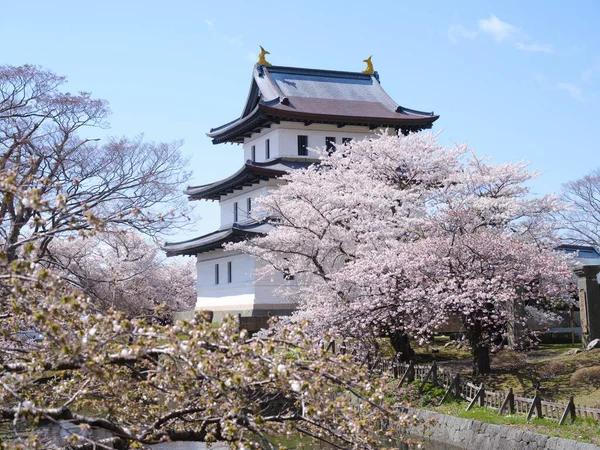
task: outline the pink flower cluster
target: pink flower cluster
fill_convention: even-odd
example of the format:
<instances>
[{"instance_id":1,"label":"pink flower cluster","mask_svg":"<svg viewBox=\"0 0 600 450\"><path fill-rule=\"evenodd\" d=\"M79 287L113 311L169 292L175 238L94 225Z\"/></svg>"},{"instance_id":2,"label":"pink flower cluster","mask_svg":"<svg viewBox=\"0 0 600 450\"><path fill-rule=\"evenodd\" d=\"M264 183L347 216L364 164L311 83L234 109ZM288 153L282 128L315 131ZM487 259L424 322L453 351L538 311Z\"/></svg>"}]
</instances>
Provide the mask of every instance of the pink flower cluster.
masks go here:
<instances>
[{"instance_id":1,"label":"pink flower cluster","mask_svg":"<svg viewBox=\"0 0 600 450\"><path fill-rule=\"evenodd\" d=\"M525 163L494 164L478 157L463 144L444 149L433 134L389 135L382 132L371 139L339 145L331 155L321 152L321 164L290 173L277 191L257 202L255 212L274 219L274 229L267 236L228 246L254 255L267 263L263 276L285 271L298 276L283 287L281 294L296 299L299 307L294 320L308 319L314 331L360 336L398 331L420 338L427 338L452 317L459 317L467 331L477 331L479 342L487 344L502 334L510 322L526 322L528 312L549 311L560 303L570 301L572 274L567 257L552 250L556 244L551 214L563 207L555 196L533 197L526 183L538 175L528 171Z\"/></svg>"}]
</instances>

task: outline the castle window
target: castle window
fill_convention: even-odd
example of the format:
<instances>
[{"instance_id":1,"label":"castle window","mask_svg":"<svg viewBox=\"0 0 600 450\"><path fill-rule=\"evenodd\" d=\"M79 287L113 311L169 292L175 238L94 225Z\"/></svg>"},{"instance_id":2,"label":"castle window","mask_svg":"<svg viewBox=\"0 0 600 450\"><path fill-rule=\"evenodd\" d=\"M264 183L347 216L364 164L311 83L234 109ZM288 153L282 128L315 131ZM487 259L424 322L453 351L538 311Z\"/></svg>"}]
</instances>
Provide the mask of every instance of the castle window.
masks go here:
<instances>
[{"instance_id":1,"label":"castle window","mask_svg":"<svg viewBox=\"0 0 600 450\"><path fill-rule=\"evenodd\" d=\"M326 149L329 155L331 155L335 149L336 138L334 137L326 137L325 139L326 145Z\"/></svg>"},{"instance_id":2,"label":"castle window","mask_svg":"<svg viewBox=\"0 0 600 450\"><path fill-rule=\"evenodd\" d=\"M298 138L298 155L301 156L308 156L308 136L304 135L299 135Z\"/></svg>"},{"instance_id":3,"label":"castle window","mask_svg":"<svg viewBox=\"0 0 600 450\"><path fill-rule=\"evenodd\" d=\"M251 212L251 207L252 205L251 198L247 198L247 216L249 219Z\"/></svg>"},{"instance_id":4,"label":"castle window","mask_svg":"<svg viewBox=\"0 0 600 450\"><path fill-rule=\"evenodd\" d=\"M233 207L233 219L234 223L237 222L238 222L238 203L236 202L234 202Z\"/></svg>"},{"instance_id":5,"label":"castle window","mask_svg":"<svg viewBox=\"0 0 600 450\"><path fill-rule=\"evenodd\" d=\"M218 285L219 283L219 264L215 264L215 285Z\"/></svg>"},{"instance_id":6,"label":"castle window","mask_svg":"<svg viewBox=\"0 0 600 450\"><path fill-rule=\"evenodd\" d=\"M352 140L352 138L348 137L343 137L342 139L342 143L345 144L349 144Z\"/></svg>"},{"instance_id":7,"label":"castle window","mask_svg":"<svg viewBox=\"0 0 600 450\"><path fill-rule=\"evenodd\" d=\"M227 282L230 283L232 282L232 263L230 260L227 264Z\"/></svg>"},{"instance_id":8,"label":"castle window","mask_svg":"<svg viewBox=\"0 0 600 450\"><path fill-rule=\"evenodd\" d=\"M254 144L251 148L251 161L256 161L256 147Z\"/></svg>"},{"instance_id":9,"label":"castle window","mask_svg":"<svg viewBox=\"0 0 600 450\"><path fill-rule=\"evenodd\" d=\"M265 144L265 158L266 160L270 159L270 140L268 139L266 139Z\"/></svg>"}]
</instances>

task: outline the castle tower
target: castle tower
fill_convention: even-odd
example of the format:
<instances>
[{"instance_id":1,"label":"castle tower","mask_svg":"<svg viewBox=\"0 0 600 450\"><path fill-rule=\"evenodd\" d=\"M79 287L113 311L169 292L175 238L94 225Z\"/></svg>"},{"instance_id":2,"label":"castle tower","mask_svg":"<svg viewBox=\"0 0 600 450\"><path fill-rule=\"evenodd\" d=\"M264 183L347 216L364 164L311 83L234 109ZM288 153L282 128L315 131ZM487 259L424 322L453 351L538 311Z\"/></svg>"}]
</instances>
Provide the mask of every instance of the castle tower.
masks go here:
<instances>
[{"instance_id":1,"label":"castle tower","mask_svg":"<svg viewBox=\"0 0 600 450\"><path fill-rule=\"evenodd\" d=\"M309 148L332 148L334 144L363 139L372 135L378 128L407 133L429 128L438 117L434 114L404 108L393 101L381 87L378 73L369 68L364 72L350 72L271 66L263 59L253 69L250 91L240 117L207 133L214 144L229 143L242 144L244 164L237 172L225 179L206 185L190 187L185 191L191 201L205 199L220 201L221 227L215 232L183 242L166 243L164 248L168 256L187 255L197 257L197 310L211 311L215 321L226 314L239 314L243 317L264 317L289 314L296 305L284 303L274 294L276 289L284 279L256 280L252 274L262 263L247 255L222 250L223 243L234 242L267 233L271 226L250 216L254 199L268 194L282 182L278 178L290 170L305 167L318 161L316 153Z\"/></svg>"}]
</instances>

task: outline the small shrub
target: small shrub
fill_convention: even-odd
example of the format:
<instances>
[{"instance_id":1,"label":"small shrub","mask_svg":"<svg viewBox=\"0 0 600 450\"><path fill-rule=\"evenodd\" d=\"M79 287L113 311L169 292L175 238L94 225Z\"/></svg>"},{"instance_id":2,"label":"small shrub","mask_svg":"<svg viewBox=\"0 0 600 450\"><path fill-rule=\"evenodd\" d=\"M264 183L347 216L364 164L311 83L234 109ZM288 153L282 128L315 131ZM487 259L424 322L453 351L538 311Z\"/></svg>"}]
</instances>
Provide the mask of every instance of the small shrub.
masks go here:
<instances>
[{"instance_id":1,"label":"small shrub","mask_svg":"<svg viewBox=\"0 0 600 450\"><path fill-rule=\"evenodd\" d=\"M578 370L571 376L570 381L571 385L575 385L585 387L589 389L590 391L594 391L600 387L600 366L593 366L595 367L583 368Z\"/></svg>"},{"instance_id":2,"label":"small shrub","mask_svg":"<svg viewBox=\"0 0 600 450\"><path fill-rule=\"evenodd\" d=\"M538 370L539 376L541 380L545 381L550 380L557 376L566 374L571 372L571 366L563 361L553 360L543 364Z\"/></svg>"},{"instance_id":3,"label":"small shrub","mask_svg":"<svg viewBox=\"0 0 600 450\"><path fill-rule=\"evenodd\" d=\"M401 403L418 404L422 406L437 406L445 393L445 389L427 382L422 392L419 392L421 381L415 381L406 385L402 388L396 391L396 397Z\"/></svg>"},{"instance_id":4,"label":"small shrub","mask_svg":"<svg viewBox=\"0 0 600 450\"><path fill-rule=\"evenodd\" d=\"M510 371L516 371L521 369L528 364L524 355L518 352L511 350L504 350L496 355L493 360L493 365L503 370Z\"/></svg>"}]
</instances>

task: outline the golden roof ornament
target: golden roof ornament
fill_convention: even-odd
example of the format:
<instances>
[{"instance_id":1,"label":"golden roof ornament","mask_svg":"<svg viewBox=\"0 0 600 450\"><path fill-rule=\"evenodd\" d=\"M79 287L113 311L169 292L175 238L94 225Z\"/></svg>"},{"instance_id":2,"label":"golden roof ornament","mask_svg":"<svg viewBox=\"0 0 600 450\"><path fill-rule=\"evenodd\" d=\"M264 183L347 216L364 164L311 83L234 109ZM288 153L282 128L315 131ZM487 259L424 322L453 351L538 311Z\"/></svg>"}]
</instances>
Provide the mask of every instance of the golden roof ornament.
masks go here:
<instances>
[{"instance_id":1,"label":"golden roof ornament","mask_svg":"<svg viewBox=\"0 0 600 450\"><path fill-rule=\"evenodd\" d=\"M270 67L272 65L265 59L265 55L270 54L269 52L265 50L262 46L259 45L261 51L258 58L258 64L264 66Z\"/></svg>"},{"instance_id":2,"label":"golden roof ornament","mask_svg":"<svg viewBox=\"0 0 600 450\"><path fill-rule=\"evenodd\" d=\"M374 70L373 65L371 61L372 55L367 58L368 59L363 60L367 65L367 66L362 72L362 73L369 74L374 74Z\"/></svg>"}]
</instances>

